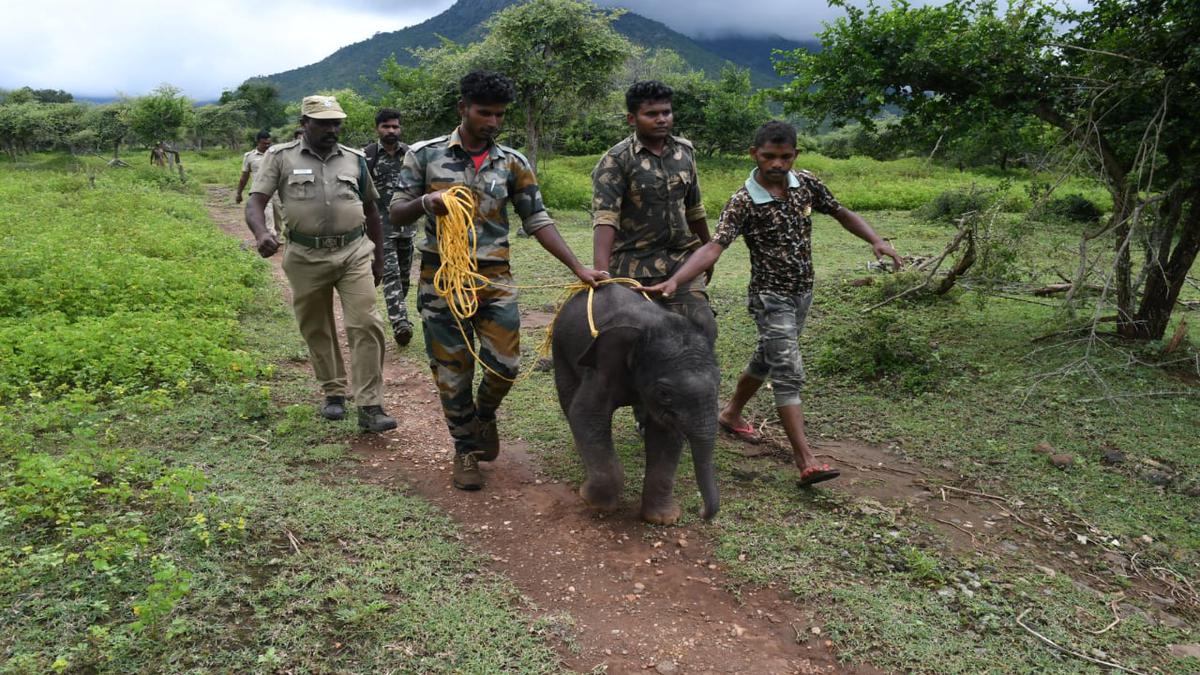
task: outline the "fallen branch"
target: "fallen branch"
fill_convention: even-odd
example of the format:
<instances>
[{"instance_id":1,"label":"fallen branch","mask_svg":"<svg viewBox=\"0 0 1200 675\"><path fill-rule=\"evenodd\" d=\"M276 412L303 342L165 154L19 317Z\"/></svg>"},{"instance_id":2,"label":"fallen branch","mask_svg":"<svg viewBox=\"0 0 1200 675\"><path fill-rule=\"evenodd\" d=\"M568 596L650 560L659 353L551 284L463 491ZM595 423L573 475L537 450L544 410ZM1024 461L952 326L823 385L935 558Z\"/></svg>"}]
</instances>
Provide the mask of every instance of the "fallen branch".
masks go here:
<instances>
[{"instance_id":1,"label":"fallen branch","mask_svg":"<svg viewBox=\"0 0 1200 675\"><path fill-rule=\"evenodd\" d=\"M973 545L976 545L976 534L952 522L937 518L932 518L934 521L948 525L961 531L970 536Z\"/></svg>"},{"instance_id":2,"label":"fallen branch","mask_svg":"<svg viewBox=\"0 0 1200 675\"><path fill-rule=\"evenodd\" d=\"M1114 620L1109 624L1103 628L1097 631L1093 631L1089 630L1088 632L1094 635L1100 635L1108 631L1120 623L1122 619L1117 608L1117 599L1110 602L1110 608L1113 612L1114 616Z\"/></svg>"},{"instance_id":3,"label":"fallen branch","mask_svg":"<svg viewBox=\"0 0 1200 675\"><path fill-rule=\"evenodd\" d=\"M962 488L959 488L947 485L941 485L935 486L923 481L919 481L916 483L928 488L949 490L995 500L1011 504L1011 500L1007 498Z\"/></svg>"},{"instance_id":4,"label":"fallen branch","mask_svg":"<svg viewBox=\"0 0 1200 675\"><path fill-rule=\"evenodd\" d=\"M290 530L284 528L285 533L291 546L297 555L301 554L299 543L297 539Z\"/></svg>"},{"instance_id":5,"label":"fallen branch","mask_svg":"<svg viewBox=\"0 0 1200 675\"><path fill-rule=\"evenodd\" d=\"M1058 538L1054 534L1035 525L1029 523L1007 509L1001 507L1001 510L1021 524L1038 532L1049 538L1054 539Z\"/></svg>"},{"instance_id":6,"label":"fallen branch","mask_svg":"<svg viewBox=\"0 0 1200 675\"><path fill-rule=\"evenodd\" d=\"M1022 620L1033 608L1026 608L1016 619L1016 623L1021 627L1047 645L1061 652L1095 664L1112 668L1137 675L1148 675L1148 674L1129 668L1117 663L1097 659L1059 645L1024 623Z\"/></svg>"}]
</instances>

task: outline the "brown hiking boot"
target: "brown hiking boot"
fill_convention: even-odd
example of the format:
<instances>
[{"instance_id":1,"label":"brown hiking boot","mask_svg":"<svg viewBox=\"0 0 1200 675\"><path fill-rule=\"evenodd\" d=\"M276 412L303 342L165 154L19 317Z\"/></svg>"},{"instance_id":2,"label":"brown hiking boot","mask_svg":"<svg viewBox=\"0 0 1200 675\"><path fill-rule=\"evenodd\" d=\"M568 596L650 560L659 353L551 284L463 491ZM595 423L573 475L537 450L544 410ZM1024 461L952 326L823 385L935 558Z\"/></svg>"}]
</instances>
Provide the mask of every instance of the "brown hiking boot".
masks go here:
<instances>
[{"instance_id":1,"label":"brown hiking boot","mask_svg":"<svg viewBox=\"0 0 1200 675\"><path fill-rule=\"evenodd\" d=\"M496 420L483 420L477 418L475 439L480 455L479 459L482 461L494 461L498 456L500 452L500 445Z\"/></svg>"},{"instance_id":2,"label":"brown hiking boot","mask_svg":"<svg viewBox=\"0 0 1200 675\"><path fill-rule=\"evenodd\" d=\"M480 490L484 484L483 476L478 465L480 453L476 452L460 453L455 453L453 468L453 486L462 490Z\"/></svg>"}]
</instances>

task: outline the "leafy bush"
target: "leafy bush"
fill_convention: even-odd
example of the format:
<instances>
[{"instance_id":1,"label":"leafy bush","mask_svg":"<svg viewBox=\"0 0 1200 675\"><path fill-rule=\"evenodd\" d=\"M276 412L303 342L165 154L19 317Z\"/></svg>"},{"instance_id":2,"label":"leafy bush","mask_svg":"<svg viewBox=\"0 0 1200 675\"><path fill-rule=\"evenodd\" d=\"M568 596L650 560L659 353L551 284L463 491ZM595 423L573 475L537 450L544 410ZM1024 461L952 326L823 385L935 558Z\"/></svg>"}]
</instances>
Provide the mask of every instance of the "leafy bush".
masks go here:
<instances>
[{"instance_id":1,"label":"leafy bush","mask_svg":"<svg viewBox=\"0 0 1200 675\"><path fill-rule=\"evenodd\" d=\"M939 194L928 203L913 212L914 217L924 219L950 222L972 213L979 213L987 209L995 199L994 191L979 189L973 186L967 189L954 189L945 191Z\"/></svg>"},{"instance_id":2,"label":"leafy bush","mask_svg":"<svg viewBox=\"0 0 1200 675\"><path fill-rule=\"evenodd\" d=\"M1104 211L1092 201L1078 194L1071 194L1061 197L1051 198L1041 203L1030 215L1036 219L1062 222L1083 223L1093 223L1097 221L1104 215Z\"/></svg>"},{"instance_id":3,"label":"leafy bush","mask_svg":"<svg viewBox=\"0 0 1200 675\"><path fill-rule=\"evenodd\" d=\"M860 382L895 381L903 389L912 392L926 390L935 383L939 357L931 343L927 330L909 315L897 310L882 308L856 321L836 325L821 337L821 347L813 361L817 371L826 374L845 376Z\"/></svg>"}]
</instances>

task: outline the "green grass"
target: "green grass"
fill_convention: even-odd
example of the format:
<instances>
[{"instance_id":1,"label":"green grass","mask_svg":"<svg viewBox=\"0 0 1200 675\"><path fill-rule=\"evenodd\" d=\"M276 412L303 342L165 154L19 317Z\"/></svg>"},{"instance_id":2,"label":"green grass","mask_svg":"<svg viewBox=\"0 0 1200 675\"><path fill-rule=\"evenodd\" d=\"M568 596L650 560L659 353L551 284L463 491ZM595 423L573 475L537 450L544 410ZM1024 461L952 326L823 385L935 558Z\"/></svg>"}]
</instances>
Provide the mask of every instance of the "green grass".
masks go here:
<instances>
[{"instance_id":1,"label":"green grass","mask_svg":"<svg viewBox=\"0 0 1200 675\"><path fill-rule=\"evenodd\" d=\"M6 249L0 286L0 507L0 672L544 672L557 669L549 635L524 611L525 603L508 581L483 571L481 559L462 545L455 524L422 500L390 487L361 484L349 474L356 462L347 455L354 423L325 424L316 417L308 368L285 365L305 358L303 346L265 263L226 237L207 219L194 189L141 169L98 171L94 188L70 160L38 156L18 167L0 166L0 238Z\"/></svg>"},{"instance_id":2,"label":"green grass","mask_svg":"<svg viewBox=\"0 0 1200 675\"><path fill-rule=\"evenodd\" d=\"M996 172L961 172L953 168L916 158L882 161L861 157L839 160L805 152L797 159L796 167L812 171L827 184L839 201L849 208L860 211L909 210L924 206L944 191L977 188L1004 188L1004 204L1009 211L1024 211L1030 207L1029 187L1035 182L1049 182L1057 177L1049 175L1034 175L1024 169L1003 174ZM591 202L590 174L600 156L567 157L550 156L539 159L539 178L547 204L564 209L589 209ZM752 167L748 157L699 158L698 167L703 199L710 221L714 224L730 195L744 183ZM1081 194L1105 209L1110 203L1107 193L1097 185L1078 179L1070 179L1058 188L1057 194Z\"/></svg>"},{"instance_id":3,"label":"green grass","mask_svg":"<svg viewBox=\"0 0 1200 675\"><path fill-rule=\"evenodd\" d=\"M835 344L843 357L855 355L855 344L835 343L835 336L858 336L864 349L876 333L860 310L907 286L890 284L853 288L844 282L868 274L869 249L827 217L815 218L814 253L818 278L815 303L800 346L807 362L806 409L811 437L895 443L910 457L931 467L951 466L986 492L1011 496L1062 526L1078 516L1120 541L1125 550L1196 579L1200 570L1200 508L1183 490L1200 479L1194 421L1200 418L1200 391L1167 368L1130 365L1130 354L1152 363L1161 344L1136 347L1093 345L1090 363L1103 376L1103 384L1082 370L1059 377L1043 377L1084 356L1086 345L1062 340L1032 341L1072 323L1058 308L963 293L950 300L901 304L885 310L900 323L903 339L920 340L932 354L930 371L914 384L899 374L865 380L841 369L816 367L817 354ZM1063 575L1045 579L1023 556L954 553L926 522L900 509L836 494L797 494L792 467L770 459L747 460L719 450L717 463L724 510L708 530L718 546L718 556L740 582L789 588L802 601L819 607L842 657L904 672L1093 672L1086 663L1056 656L1014 623L1021 611L1033 609L1024 621L1063 645L1102 651L1126 666L1183 672L1200 665L1169 659L1166 644L1195 642L1200 626L1193 620L1183 629L1166 628L1151 620L1155 607L1140 595L1122 601L1146 609L1100 636L1089 634L1110 622L1109 600L1075 586ZM554 475L572 482L582 479L562 413L538 403L553 399L553 380L538 373L512 392L501 421L505 433L530 439ZM736 242L719 261L710 294L721 327L717 348L724 375L723 400L753 351L757 334L744 306L750 266L744 245ZM1016 248L1019 277L1030 282L1054 280L1053 268L1070 269L1075 235L1064 226L1026 225L1014 214L997 223L997 231L1022 230L1007 245ZM936 254L953 233L946 225L919 221L907 211L876 211L864 215L905 254ZM1106 443L1124 450L1131 460L1150 459L1173 467L1182 478L1166 491L1152 486L1132 470L1116 471L1097 461ZM534 284L568 277L531 239L515 244L514 269L519 283ZM613 433L627 468L627 498L640 490L642 452L628 415L621 413ZM555 214L566 239L577 252L591 250L587 213L560 209ZM1076 458L1072 471L1056 471L1031 449L1045 439ZM694 520L699 505L686 461L678 479L686 520ZM1134 396L1113 402L1087 401L1105 395L1105 387L1125 395L1184 390L1174 397ZM766 391L753 400L748 414L757 420L774 414ZM1093 540L1081 569L1108 576ZM529 289L521 299L526 308L553 302L553 292ZM541 331L528 331L525 345L539 344ZM1192 320L1191 343L1200 342L1200 331ZM1143 534L1154 538L1151 546L1135 541Z\"/></svg>"}]
</instances>

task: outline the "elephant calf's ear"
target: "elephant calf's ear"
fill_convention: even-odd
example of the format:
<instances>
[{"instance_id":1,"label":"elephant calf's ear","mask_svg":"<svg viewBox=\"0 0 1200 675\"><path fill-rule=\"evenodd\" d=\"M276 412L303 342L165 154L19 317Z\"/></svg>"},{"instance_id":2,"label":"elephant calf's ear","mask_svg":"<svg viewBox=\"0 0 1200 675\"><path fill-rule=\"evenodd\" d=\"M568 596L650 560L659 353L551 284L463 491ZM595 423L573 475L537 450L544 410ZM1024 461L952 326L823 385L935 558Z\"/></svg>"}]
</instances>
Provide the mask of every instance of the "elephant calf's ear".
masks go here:
<instances>
[{"instance_id":1,"label":"elephant calf's ear","mask_svg":"<svg viewBox=\"0 0 1200 675\"><path fill-rule=\"evenodd\" d=\"M641 330L631 326L614 326L601 329L599 336L592 340L586 351L578 358L578 364L583 367L598 368L598 346L602 342L615 353L625 354L632 350L636 340L641 335Z\"/></svg>"}]
</instances>

